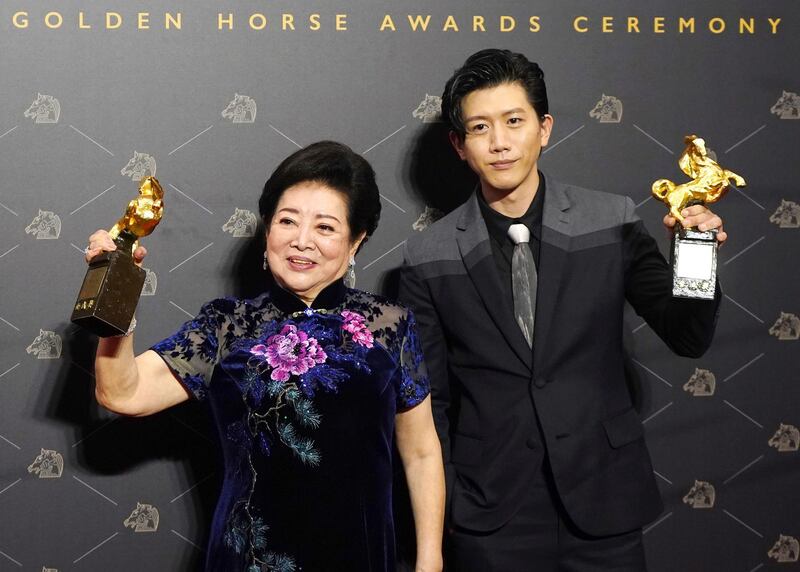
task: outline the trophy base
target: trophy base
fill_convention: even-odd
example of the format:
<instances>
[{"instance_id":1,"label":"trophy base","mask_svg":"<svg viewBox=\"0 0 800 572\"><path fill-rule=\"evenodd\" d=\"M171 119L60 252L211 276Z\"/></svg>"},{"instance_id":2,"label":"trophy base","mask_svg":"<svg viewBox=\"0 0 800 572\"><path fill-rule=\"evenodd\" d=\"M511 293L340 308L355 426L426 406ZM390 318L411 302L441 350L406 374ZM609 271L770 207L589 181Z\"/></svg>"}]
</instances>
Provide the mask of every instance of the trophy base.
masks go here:
<instances>
[{"instance_id":1,"label":"trophy base","mask_svg":"<svg viewBox=\"0 0 800 572\"><path fill-rule=\"evenodd\" d=\"M717 251L716 229L701 231L694 229L686 229L681 227L674 233L671 253L673 274L673 297L693 299L714 299L716 293Z\"/></svg>"},{"instance_id":2,"label":"trophy base","mask_svg":"<svg viewBox=\"0 0 800 572\"><path fill-rule=\"evenodd\" d=\"M127 334L146 278L146 272L134 264L129 250L118 248L118 250L101 254L91 261L71 316L71 322L80 326L101 337L107 337Z\"/></svg>"}]
</instances>

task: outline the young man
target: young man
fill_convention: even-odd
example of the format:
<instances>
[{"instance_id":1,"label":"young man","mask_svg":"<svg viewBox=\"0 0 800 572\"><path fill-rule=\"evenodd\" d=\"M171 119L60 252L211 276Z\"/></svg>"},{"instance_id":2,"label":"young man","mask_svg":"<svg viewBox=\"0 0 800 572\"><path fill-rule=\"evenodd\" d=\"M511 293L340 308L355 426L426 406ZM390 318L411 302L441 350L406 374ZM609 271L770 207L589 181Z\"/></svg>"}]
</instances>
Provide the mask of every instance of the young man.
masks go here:
<instances>
[{"instance_id":1,"label":"young man","mask_svg":"<svg viewBox=\"0 0 800 572\"><path fill-rule=\"evenodd\" d=\"M520 54L491 49L473 54L445 85L442 110L455 150L480 177L480 189L463 205L407 243L400 295L416 312L433 389L434 414L445 457L448 484L449 570L483 572L645 570L641 528L663 509L639 420L624 380L623 309L626 299L676 354L697 357L711 344L719 301L680 300L671 297L671 271L626 197L569 186L539 172L536 163L553 130L542 71ZM725 241L721 219L701 205L685 210L683 225L719 229L718 240ZM666 216L663 223L671 228L677 221Z\"/></svg>"}]
</instances>

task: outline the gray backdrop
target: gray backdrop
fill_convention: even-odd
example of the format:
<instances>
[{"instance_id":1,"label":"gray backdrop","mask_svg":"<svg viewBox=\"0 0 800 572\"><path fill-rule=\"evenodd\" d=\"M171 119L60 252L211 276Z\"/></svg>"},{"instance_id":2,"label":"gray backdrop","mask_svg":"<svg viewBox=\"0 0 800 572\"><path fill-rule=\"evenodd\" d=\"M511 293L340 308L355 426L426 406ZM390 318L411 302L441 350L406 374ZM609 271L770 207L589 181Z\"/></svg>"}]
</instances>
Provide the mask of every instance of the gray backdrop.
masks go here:
<instances>
[{"instance_id":1,"label":"gray backdrop","mask_svg":"<svg viewBox=\"0 0 800 572\"><path fill-rule=\"evenodd\" d=\"M435 112L443 82L469 53L493 45L525 52L545 69L556 128L540 167L556 178L633 197L641 215L666 250L667 238L659 223L666 208L647 197L654 178L685 179L675 165L686 133L703 135L723 165L747 178L748 186L717 205L731 237L719 255L724 298L715 344L702 360L675 358L633 312L627 316L632 382L667 509L644 533L652 571L796 570L800 535L798 355L800 327L798 291L800 79L797 3L789 0L686 2L581 1L567 2L334 0L330 2L93 2L24 0L0 6L0 500L0 570L190 570L200 565L220 475L204 407L192 404L143 420L122 419L98 409L91 394L93 341L67 322L85 270L81 252L94 228L110 227L136 192L138 178L155 170L166 191L166 215L147 242L150 277L140 304L136 346L141 350L172 332L205 301L219 295L254 292L260 280L260 232L250 225L264 179L282 158L302 145L325 138L341 140L366 155L376 169L384 202L381 226L357 258L358 286L392 293L404 240L425 225L426 207L449 210L475 185L449 151ZM159 514L158 528L124 523L140 504L142 513ZM429 15L428 30L411 31L408 15ZM283 14L291 15L295 29L282 29ZM165 11L181 22L165 29ZM606 95L604 111L589 114Z\"/></svg>"}]
</instances>

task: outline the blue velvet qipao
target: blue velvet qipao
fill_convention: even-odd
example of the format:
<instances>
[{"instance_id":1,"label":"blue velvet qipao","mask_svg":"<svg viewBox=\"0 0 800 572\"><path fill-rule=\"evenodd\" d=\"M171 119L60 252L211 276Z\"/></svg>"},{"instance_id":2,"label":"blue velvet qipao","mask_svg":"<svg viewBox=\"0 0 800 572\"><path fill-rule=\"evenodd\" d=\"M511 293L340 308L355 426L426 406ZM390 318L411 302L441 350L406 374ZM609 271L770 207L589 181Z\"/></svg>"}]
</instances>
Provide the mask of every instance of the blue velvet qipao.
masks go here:
<instances>
[{"instance_id":1,"label":"blue velvet qipao","mask_svg":"<svg viewBox=\"0 0 800 572\"><path fill-rule=\"evenodd\" d=\"M198 399L208 398L219 435L224 461L224 480L211 531L205 568L210 571L280 572L353 571L394 571L394 533L392 513L392 446L395 413L417 405L429 394L429 383L412 312L379 296L344 287L340 280L324 289L309 308L293 295L276 286L252 300L218 299L203 306L199 314L172 336L152 346L187 389Z\"/></svg>"}]
</instances>

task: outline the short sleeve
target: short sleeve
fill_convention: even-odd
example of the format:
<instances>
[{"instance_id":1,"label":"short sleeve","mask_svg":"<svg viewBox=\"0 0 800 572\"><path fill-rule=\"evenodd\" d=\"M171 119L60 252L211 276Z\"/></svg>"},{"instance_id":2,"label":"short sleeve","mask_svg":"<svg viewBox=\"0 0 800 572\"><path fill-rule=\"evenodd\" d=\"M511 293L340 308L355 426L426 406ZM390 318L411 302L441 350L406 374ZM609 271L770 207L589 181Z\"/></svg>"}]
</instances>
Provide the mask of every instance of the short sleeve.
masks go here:
<instances>
[{"instance_id":1,"label":"short sleeve","mask_svg":"<svg viewBox=\"0 0 800 572\"><path fill-rule=\"evenodd\" d=\"M222 315L218 300L204 305L195 318L186 322L175 334L157 343L150 348L160 356L182 384L198 399L204 399L214 368L219 360L219 334Z\"/></svg>"},{"instance_id":2,"label":"short sleeve","mask_svg":"<svg viewBox=\"0 0 800 572\"><path fill-rule=\"evenodd\" d=\"M425 364L418 333L416 322L413 313L409 310L405 318L401 319L400 330L403 336L398 339L399 375L395 376L397 385L396 390L396 406L399 411L411 408L421 403L430 392L430 383Z\"/></svg>"}]
</instances>

